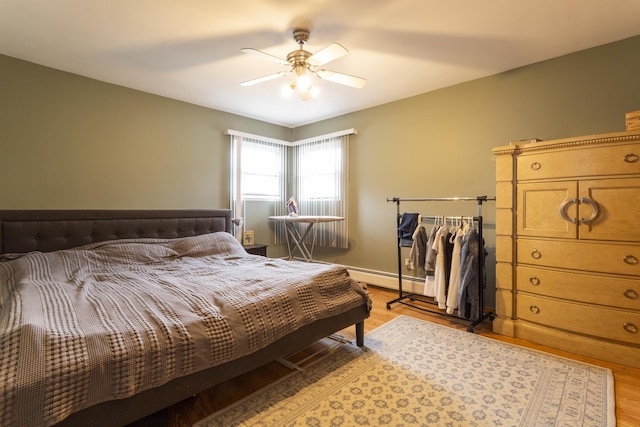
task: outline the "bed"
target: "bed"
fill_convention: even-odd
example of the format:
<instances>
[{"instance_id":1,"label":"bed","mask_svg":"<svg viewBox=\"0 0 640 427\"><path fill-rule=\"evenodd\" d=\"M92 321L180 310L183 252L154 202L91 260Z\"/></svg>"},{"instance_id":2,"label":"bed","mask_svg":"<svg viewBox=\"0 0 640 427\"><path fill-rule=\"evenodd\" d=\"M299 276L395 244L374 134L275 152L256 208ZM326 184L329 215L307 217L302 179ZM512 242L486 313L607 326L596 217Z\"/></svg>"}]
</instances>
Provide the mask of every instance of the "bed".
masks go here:
<instances>
[{"instance_id":1,"label":"bed","mask_svg":"<svg viewBox=\"0 0 640 427\"><path fill-rule=\"evenodd\" d=\"M110 426L125 425L310 344L341 329L355 325L357 345L363 345L364 323L372 306L365 287L349 277L345 268L337 265L286 261L248 254L231 235L231 214L229 210L172 210L150 211L122 210L13 210L0 213L0 425L59 426Z\"/></svg>"}]
</instances>

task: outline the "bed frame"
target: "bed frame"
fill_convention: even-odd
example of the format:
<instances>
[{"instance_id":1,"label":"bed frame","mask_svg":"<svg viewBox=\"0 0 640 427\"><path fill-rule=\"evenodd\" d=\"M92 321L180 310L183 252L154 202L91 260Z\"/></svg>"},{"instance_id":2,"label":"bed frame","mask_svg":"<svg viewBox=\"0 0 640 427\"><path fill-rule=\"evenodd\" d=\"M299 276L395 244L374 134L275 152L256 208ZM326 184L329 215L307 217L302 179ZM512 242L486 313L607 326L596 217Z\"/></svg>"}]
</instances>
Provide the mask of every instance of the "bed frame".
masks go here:
<instances>
[{"instance_id":1,"label":"bed frame","mask_svg":"<svg viewBox=\"0 0 640 427\"><path fill-rule=\"evenodd\" d=\"M232 232L231 211L226 209L216 210L16 210L0 211L0 253L23 253L31 251L55 251L106 240L135 238L172 238L192 236L220 231ZM368 317L368 310L364 302L360 307L330 318L323 319L289 334L261 350L225 364L175 379L162 386L142 392L129 398L101 403L73 414L58 426L114 426L127 424L147 416L223 382L305 347L322 338L355 324L357 345L362 346L364 342L364 319Z\"/></svg>"}]
</instances>

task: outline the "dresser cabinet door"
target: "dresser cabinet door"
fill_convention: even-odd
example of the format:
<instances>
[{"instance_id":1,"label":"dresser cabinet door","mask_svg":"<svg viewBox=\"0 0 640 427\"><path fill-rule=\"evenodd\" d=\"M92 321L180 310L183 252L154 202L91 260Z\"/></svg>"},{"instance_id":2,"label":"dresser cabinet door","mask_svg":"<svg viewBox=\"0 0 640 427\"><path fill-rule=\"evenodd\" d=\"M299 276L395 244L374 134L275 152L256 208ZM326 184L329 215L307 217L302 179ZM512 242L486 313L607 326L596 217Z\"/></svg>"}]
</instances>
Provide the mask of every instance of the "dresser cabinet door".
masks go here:
<instances>
[{"instance_id":1,"label":"dresser cabinet door","mask_svg":"<svg viewBox=\"0 0 640 427\"><path fill-rule=\"evenodd\" d=\"M636 242L640 241L640 178L584 180L579 182L579 239L610 240Z\"/></svg>"},{"instance_id":2,"label":"dresser cabinet door","mask_svg":"<svg viewBox=\"0 0 640 427\"><path fill-rule=\"evenodd\" d=\"M518 211L517 224L518 235L526 236L594 240L605 240L635 242L640 241L640 191L640 178L620 178L592 180L526 183L518 185L517 207Z\"/></svg>"},{"instance_id":3,"label":"dresser cabinet door","mask_svg":"<svg viewBox=\"0 0 640 427\"><path fill-rule=\"evenodd\" d=\"M577 224L573 223L566 218L577 218L577 193L578 185L576 181L563 181L559 182L548 182L519 184L517 188L517 235L528 236L577 239Z\"/></svg>"}]
</instances>

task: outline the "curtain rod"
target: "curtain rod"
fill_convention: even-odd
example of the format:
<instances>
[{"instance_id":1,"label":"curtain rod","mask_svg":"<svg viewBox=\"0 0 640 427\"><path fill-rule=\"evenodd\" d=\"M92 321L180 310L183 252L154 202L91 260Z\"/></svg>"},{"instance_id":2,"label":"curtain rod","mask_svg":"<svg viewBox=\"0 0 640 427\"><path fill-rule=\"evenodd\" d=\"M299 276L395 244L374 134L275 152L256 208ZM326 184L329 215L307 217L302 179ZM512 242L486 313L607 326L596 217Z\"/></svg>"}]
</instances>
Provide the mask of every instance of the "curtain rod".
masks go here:
<instances>
[{"instance_id":1,"label":"curtain rod","mask_svg":"<svg viewBox=\"0 0 640 427\"><path fill-rule=\"evenodd\" d=\"M357 129L351 128L344 130L318 136L308 138L291 142L292 146L302 145L307 143L319 141L320 140L334 138L347 135L358 135Z\"/></svg>"},{"instance_id":2,"label":"curtain rod","mask_svg":"<svg viewBox=\"0 0 640 427\"><path fill-rule=\"evenodd\" d=\"M424 221L426 220L428 221L440 219L472 219L476 222L479 218L478 216L464 215L424 215L420 214L420 218Z\"/></svg>"},{"instance_id":3,"label":"curtain rod","mask_svg":"<svg viewBox=\"0 0 640 427\"><path fill-rule=\"evenodd\" d=\"M259 141L288 146L295 146L326 139L349 135L357 135L358 131L354 128L353 128L343 130L295 141L287 141L239 131L231 129L225 130L225 135L242 137L252 139Z\"/></svg>"}]
</instances>

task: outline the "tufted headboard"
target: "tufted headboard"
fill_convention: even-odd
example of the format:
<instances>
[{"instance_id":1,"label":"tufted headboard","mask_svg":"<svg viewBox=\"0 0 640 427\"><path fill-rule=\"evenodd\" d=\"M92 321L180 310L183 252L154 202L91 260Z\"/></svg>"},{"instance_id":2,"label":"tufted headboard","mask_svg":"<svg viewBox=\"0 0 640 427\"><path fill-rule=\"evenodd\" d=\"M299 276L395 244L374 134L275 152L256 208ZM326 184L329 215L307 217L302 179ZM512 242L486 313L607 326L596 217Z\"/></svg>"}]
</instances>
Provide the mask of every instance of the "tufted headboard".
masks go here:
<instances>
[{"instance_id":1,"label":"tufted headboard","mask_svg":"<svg viewBox=\"0 0 640 427\"><path fill-rule=\"evenodd\" d=\"M10 210L0 211L0 253L23 253L33 251L49 252L107 240L134 238L174 238L191 236L221 231L231 232L231 211L226 208L216 210Z\"/></svg>"}]
</instances>

